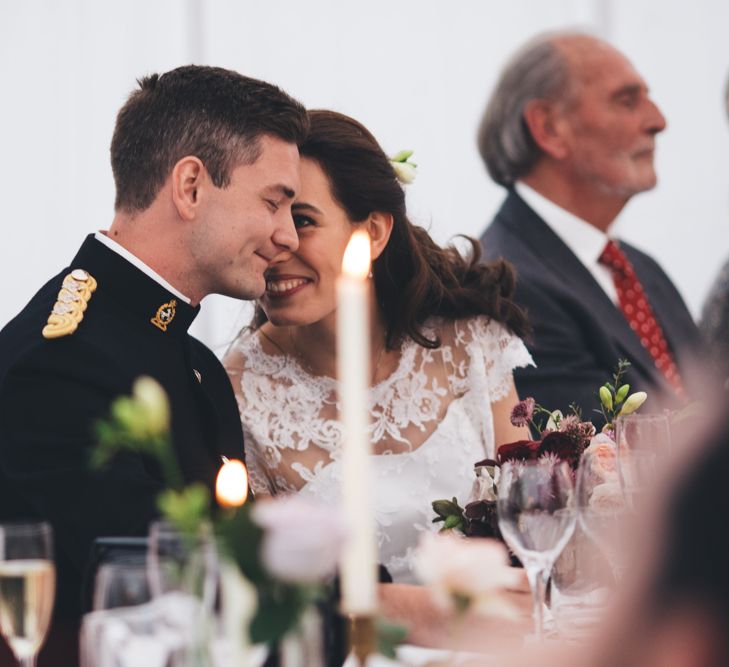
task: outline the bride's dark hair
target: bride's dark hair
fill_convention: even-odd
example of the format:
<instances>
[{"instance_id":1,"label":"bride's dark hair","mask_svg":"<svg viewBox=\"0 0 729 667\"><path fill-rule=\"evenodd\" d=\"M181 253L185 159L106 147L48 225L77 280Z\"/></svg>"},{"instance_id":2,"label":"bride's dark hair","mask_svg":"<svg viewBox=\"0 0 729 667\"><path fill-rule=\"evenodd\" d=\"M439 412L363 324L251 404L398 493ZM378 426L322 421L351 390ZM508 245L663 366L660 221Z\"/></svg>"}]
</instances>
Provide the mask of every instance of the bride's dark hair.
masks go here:
<instances>
[{"instance_id":1,"label":"bride's dark hair","mask_svg":"<svg viewBox=\"0 0 729 667\"><path fill-rule=\"evenodd\" d=\"M301 157L316 160L328 178L333 196L346 212L353 224L365 221L372 212L390 213L394 220L391 236L384 250L373 263L373 276L376 296L386 323L386 345L391 349L398 347L407 336L424 347L437 348L441 341L423 335L422 325L431 315L452 319L484 314L502 323L521 338L530 332L525 313L511 300L516 280L512 267L502 260L487 264L480 262L481 251L479 242L464 236L473 248L469 256L464 258L454 246L440 248L424 229L411 223L406 215L405 195L388 158L370 132L357 121L345 115L330 110L313 110L309 113L310 127L306 140L300 147ZM266 321L265 314L257 306L254 328Z\"/></svg>"}]
</instances>

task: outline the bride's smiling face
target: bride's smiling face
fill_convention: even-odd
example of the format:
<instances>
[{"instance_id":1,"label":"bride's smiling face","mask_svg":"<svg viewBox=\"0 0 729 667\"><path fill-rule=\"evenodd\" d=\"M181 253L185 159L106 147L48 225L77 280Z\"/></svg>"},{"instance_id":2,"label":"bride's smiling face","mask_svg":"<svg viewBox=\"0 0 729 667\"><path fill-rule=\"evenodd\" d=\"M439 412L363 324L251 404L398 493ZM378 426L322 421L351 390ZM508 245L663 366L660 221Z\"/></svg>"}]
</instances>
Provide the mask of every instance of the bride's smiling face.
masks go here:
<instances>
[{"instance_id":1,"label":"bride's smiling face","mask_svg":"<svg viewBox=\"0 0 729 667\"><path fill-rule=\"evenodd\" d=\"M346 246L355 227L349 220L345 211L333 197L328 178L317 162L308 158L302 158L300 164L301 185L300 192L292 207L294 222L299 238L299 247L295 252L285 251L273 259L265 273L266 291L259 303L273 325L307 325L332 317L336 309L336 280L341 270L342 259Z\"/></svg>"}]
</instances>

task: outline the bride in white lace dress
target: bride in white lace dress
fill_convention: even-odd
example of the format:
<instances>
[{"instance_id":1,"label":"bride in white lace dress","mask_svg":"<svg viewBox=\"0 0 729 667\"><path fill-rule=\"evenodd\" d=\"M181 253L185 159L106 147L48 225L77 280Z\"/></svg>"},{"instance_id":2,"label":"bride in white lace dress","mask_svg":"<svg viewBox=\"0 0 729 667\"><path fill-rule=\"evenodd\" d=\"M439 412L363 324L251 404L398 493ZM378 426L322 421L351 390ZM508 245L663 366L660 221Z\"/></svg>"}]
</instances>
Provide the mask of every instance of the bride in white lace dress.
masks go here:
<instances>
[{"instance_id":1,"label":"bride in white lace dress","mask_svg":"<svg viewBox=\"0 0 729 667\"><path fill-rule=\"evenodd\" d=\"M371 238L373 256L371 436L374 449L376 514L380 559L397 583L415 582L411 559L421 531L434 530L431 500L455 496L463 504L472 488L474 462L494 455L496 444L528 437L509 423L510 408L517 402L511 371L532 361L518 334L527 332L524 316L509 299L514 277L505 264L478 265L478 246L473 241L473 256L466 260L453 248L441 250L423 230L412 225L406 217L404 193L387 158L371 134L357 122L334 112L312 111L310 136L301 148L301 192L292 208L299 237L299 250L280 254L266 271L267 291L260 301L254 323L240 334L224 360L238 397L252 486L256 494L301 493L329 504L338 504L341 491L341 425L337 418L337 383L335 377L335 283L344 249L354 227L367 229Z\"/></svg>"}]
</instances>

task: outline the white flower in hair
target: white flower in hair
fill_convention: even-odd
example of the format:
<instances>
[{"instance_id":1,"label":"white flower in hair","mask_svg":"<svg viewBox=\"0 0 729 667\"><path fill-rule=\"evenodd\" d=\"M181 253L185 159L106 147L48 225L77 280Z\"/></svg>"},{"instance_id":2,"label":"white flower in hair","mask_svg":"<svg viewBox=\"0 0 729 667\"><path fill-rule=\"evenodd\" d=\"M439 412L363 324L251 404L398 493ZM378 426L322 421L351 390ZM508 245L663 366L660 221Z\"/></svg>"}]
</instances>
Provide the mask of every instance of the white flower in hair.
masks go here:
<instances>
[{"instance_id":1,"label":"white flower in hair","mask_svg":"<svg viewBox=\"0 0 729 667\"><path fill-rule=\"evenodd\" d=\"M413 154L413 150L402 150L390 158L390 162L396 174L397 179L403 184L407 184L411 183L415 180L417 164L408 160Z\"/></svg>"}]
</instances>

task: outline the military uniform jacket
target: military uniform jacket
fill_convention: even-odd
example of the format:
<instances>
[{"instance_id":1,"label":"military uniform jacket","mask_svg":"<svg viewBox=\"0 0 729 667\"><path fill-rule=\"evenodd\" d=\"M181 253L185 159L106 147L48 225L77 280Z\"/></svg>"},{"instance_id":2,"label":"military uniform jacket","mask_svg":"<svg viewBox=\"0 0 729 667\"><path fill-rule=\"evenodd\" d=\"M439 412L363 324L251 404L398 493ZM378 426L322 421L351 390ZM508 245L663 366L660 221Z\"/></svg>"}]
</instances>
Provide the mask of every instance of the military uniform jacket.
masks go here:
<instances>
[{"instance_id":1,"label":"military uniform jacket","mask_svg":"<svg viewBox=\"0 0 729 667\"><path fill-rule=\"evenodd\" d=\"M610 379L621 357L632 363L626 377L633 390L646 390L650 397L645 411L657 411L661 406L678 407L678 399L620 310L613 303L583 264L555 233L514 191L510 190L506 200L481 238L485 259L492 260L502 257L512 263L517 272L516 301L525 308L533 329L533 339L526 342L536 364L535 368L515 369L514 376L517 389L521 397L531 396L548 408L566 411L572 402L578 404L587 419L595 418L593 411L599 407L597 388ZM699 347L698 330L678 291L660 266L650 256L622 241L620 246L631 262L645 290L654 313L662 328L685 382L691 379L687 375ZM695 388L688 386L689 395L696 395Z\"/></svg>"},{"instance_id":2,"label":"military uniform jacket","mask_svg":"<svg viewBox=\"0 0 729 667\"><path fill-rule=\"evenodd\" d=\"M134 380L141 375L153 376L165 389L170 399L173 443L185 480L202 482L212 489L222 456L243 458L243 437L236 402L225 370L212 352L186 332L199 310L185 303L119 255L89 235L69 267L48 282L0 333L0 519L47 519L53 524L59 571L59 603L70 616L78 614L79 581L94 537L106 535L144 535L156 513L155 499L163 484L156 462L125 452L103 471L91 471L88 457L95 444L94 421L108 415L112 399L130 393ZM98 284L75 332L48 341L41 333L58 299L64 278L76 268L87 272Z\"/></svg>"}]
</instances>

